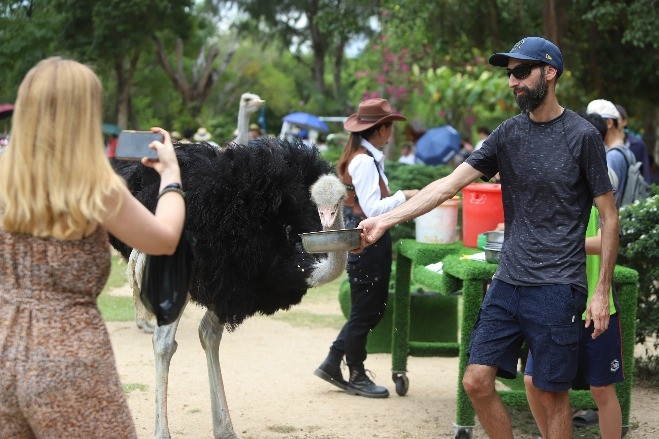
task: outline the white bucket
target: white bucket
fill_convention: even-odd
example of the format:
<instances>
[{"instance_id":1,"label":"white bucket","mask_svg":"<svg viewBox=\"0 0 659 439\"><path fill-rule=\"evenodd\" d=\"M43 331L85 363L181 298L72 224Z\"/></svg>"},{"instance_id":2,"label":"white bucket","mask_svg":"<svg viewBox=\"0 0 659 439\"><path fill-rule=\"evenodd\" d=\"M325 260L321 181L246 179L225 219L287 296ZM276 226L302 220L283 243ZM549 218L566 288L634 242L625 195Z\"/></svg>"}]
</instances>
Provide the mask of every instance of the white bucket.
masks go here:
<instances>
[{"instance_id":1,"label":"white bucket","mask_svg":"<svg viewBox=\"0 0 659 439\"><path fill-rule=\"evenodd\" d=\"M456 241L457 233L457 227L458 209L460 202L459 197L453 197L427 213L416 218L415 224L416 241L423 243L442 244L449 244Z\"/></svg>"}]
</instances>

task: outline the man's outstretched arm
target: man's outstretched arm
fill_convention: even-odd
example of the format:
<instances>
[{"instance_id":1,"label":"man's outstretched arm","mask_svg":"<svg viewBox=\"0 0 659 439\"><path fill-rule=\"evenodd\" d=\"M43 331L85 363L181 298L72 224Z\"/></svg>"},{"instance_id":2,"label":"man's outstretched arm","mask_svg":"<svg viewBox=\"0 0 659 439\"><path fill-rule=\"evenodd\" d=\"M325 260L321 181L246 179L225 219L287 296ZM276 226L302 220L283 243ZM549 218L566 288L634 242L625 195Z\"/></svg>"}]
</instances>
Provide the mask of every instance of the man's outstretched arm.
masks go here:
<instances>
[{"instance_id":1,"label":"man's outstretched arm","mask_svg":"<svg viewBox=\"0 0 659 439\"><path fill-rule=\"evenodd\" d=\"M388 212L375 217L369 218L361 222L358 227L363 229L361 236L361 247L352 251L356 253L360 252L367 246L377 241L384 233L388 229L393 226L410 220L428 212L453 196L465 186L482 176L482 173L466 163L462 163L450 174L429 184L403 204Z\"/></svg>"}]
</instances>

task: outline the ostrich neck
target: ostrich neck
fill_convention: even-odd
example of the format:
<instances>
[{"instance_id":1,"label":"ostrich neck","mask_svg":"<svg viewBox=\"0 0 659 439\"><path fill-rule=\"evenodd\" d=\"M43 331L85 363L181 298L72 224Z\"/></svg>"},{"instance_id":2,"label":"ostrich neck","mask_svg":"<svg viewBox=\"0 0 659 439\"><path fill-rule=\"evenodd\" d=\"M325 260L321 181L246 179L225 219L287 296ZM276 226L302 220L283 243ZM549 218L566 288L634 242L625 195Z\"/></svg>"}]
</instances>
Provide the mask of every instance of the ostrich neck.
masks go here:
<instances>
[{"instance_id":1,"label":"ostrich neck","mask_svg":"<svg viewBox=\"0 0 659 439\"><path fill-rule=\"evenodd\" d=\"M332 252L328 253L326 258L322 258L318 262L314 264L312 273L307 280L308 285L311 287L318 286L332 281L340 276L344 271L346 266L348 255L348 251L342 251L338 252ZM328 230L336 230L344 228L342 209L338 209L341 214L337 215L337 219Z\"/></svg>"},{"instance_id":2,"label":"ostrich neck","mask_svg":"<svg viewBox=\"0 0 659 439\"><path fill-rule=\"evenodd\" d=\"M238 119L238 124L237 128L238 132L235 142L241 145L247 144L248 140L248 130L250 114L242 104L239 108Z\"/></svg>"}]
</instances>

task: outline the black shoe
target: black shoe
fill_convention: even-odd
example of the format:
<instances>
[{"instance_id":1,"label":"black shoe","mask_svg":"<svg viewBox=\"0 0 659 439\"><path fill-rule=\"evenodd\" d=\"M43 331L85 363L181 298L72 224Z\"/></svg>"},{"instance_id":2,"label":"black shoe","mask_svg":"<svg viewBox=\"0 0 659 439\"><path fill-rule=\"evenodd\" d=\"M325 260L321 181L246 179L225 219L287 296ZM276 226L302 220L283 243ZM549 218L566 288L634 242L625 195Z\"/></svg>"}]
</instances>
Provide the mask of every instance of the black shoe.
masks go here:
<instances>
[{"instance_id":1,"label":"black shoe","mask_svg":"<svg viewBox=\"0 0 659 439\"><path fill-rule=\"evenodd\" d=\"M341 370L341 362L343 357L343 353L336 350L331 350L327 357L314 372L315 375L343 390L347 389L348 384L343 378Z\"/></svg>"},{"instance_id":2,"label":"black shoe","mask_svg":"<svg viewBox=\"0 0 659 439\"><path fill-rule=\"evenodd\" d=\"M350 366L350 376L346 392L353 395L358 395L371 398L386 398L390 395L386 387L378 386L367 376L363 365L359 366Z\"/></svg>"}]
</instances>

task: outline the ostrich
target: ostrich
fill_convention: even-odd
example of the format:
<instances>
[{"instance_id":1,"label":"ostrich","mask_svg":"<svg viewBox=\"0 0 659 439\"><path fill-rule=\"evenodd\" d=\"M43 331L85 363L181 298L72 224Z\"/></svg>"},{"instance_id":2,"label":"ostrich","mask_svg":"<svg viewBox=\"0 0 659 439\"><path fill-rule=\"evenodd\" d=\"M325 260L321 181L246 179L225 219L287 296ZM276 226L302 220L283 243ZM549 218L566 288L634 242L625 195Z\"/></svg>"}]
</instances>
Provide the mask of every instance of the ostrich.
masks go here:
<instances>
[{"instance_id":1,"label":"ostrich","mask_svg":"<svg viewBox=\"0 0 659 439\"><path fill-rule=\"evenodd\" d=\"M250 93L243 93L240 99L237 130L237 136L233 140L233 142L241 145L246 145L248 142L249 126L249 122L251 114L258 110L265 102L258 95Z\"/></svg>"},{"instance_id":2,"label":"ostrich","mask_svg":"<svg viewBox=\"0 0 659 439\"><path fill-rule=\"evenodd\" d=\"M204 144L188 144L176 148L187 198L186 226L197 238L189 299L205 307L206 311L199 325L199 337L206 354L209 378L214 438L237 439L232 425L223 386L219 360L219 347L224 328L232 331L246 318L256 313L269 315L298 303L309 288L336 279L345 269L347 251L312 256L302 250L299 233L343 228L342 205L346 195L345 187L315 149L272 137L258 139L249 146L230 144L223 151ZM170 438L167 415L167 380L170 362L176 348L175 335L181 316L173 324L156 327L153 337L156 375L156 438ZM154 170L133 163L115 167L137 198L151 210L155 208L159 182ZM130 281L138 289L144 256L111 237L112 245L129 259Z\"/></svg>"},{"instance_id":3,"label":"ostrich","mask_svg":"<svg viewBox=\"0 0 659 439\"><path fill-rule=\"evenodd\" d=\"M142 304L139 298L139 285L141 281L141 276L135 279L135 273L142 273L143 267L136 269L136 264L144 264L144 258L138 258L138 253L128 259L126 271L129 287L132 289L134 298L135 322L137 327L145 333L153 333L155 326L149 320L149 314ZM233 143L243 145L247 145L248 141L250 116L260 108L265 102L260 96L248 92L242 94L240 98L237 125L237 136L233 139ZM115 169L120 168L124 169L127 166L115 160L112 161ZM138 168L132 167L128 167L132 172ZM121 175L127 177L126 173Z\"/></svg>"}]
</instances>

